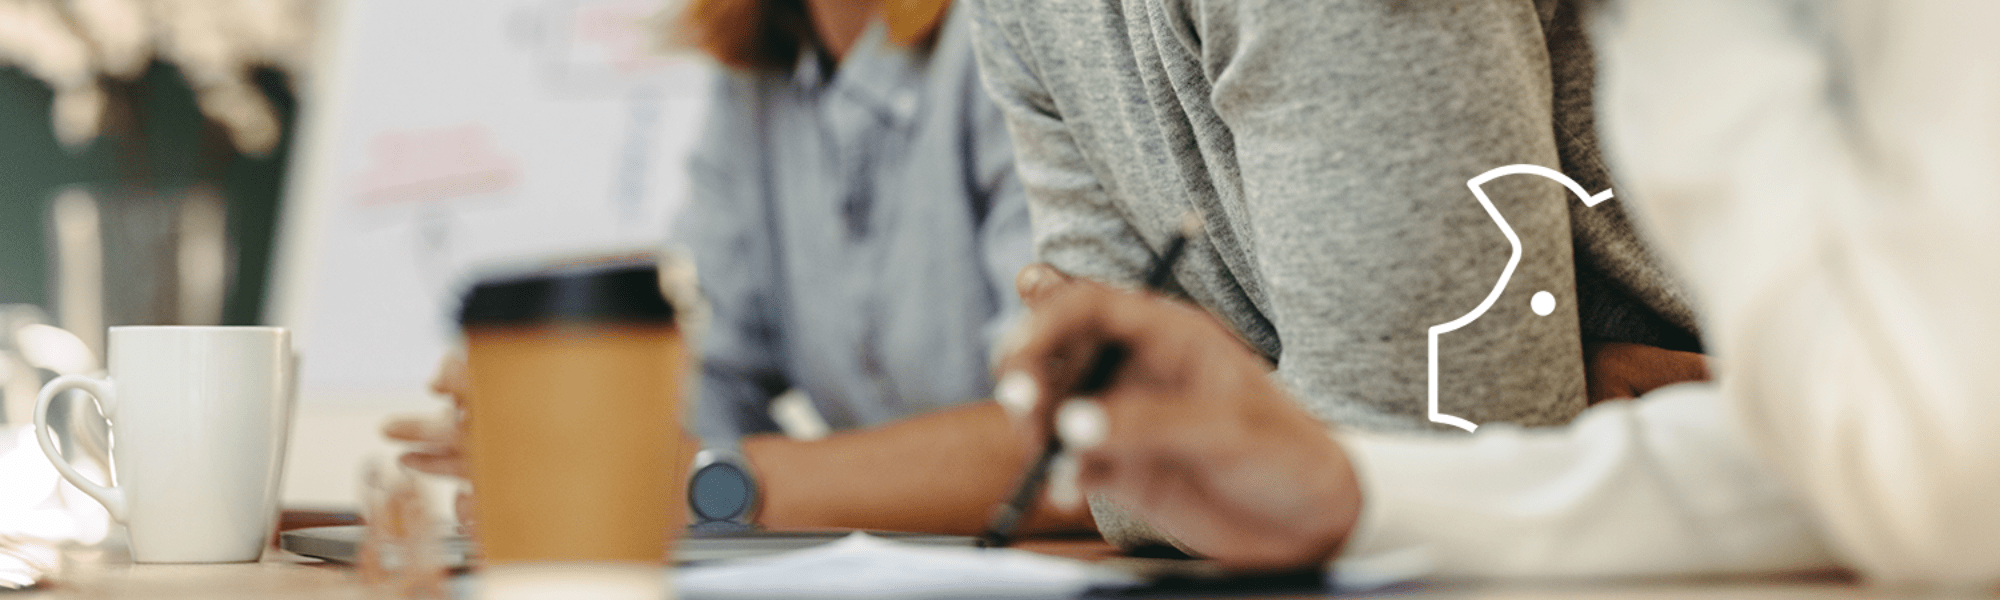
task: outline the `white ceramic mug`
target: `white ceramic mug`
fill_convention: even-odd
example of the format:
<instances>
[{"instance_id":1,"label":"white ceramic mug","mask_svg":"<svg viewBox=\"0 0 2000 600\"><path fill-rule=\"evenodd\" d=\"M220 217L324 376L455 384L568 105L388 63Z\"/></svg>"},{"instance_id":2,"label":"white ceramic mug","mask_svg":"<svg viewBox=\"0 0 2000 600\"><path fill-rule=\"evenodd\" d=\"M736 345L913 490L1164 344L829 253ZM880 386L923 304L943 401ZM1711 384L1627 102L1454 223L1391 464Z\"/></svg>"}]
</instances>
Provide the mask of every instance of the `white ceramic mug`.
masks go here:
<instances>
[{"instance_id":1,"label":"white ceramic mug","mask_svg":"<svg viewBox=\"0 0 2000 600\"><path fill-rule=\"evenodd\" d=\"M288 331L271 327L159 327L110 327L108 339L108 379L63 375L42 388L34 414L39 444L63 477L105 506L114 519L127 525L133 560L151 563L245 562L258 560L275 524L280 475L293 405L294 361ZM59 455L51 438L47 417L52 399L72 388L93 394L111 426L115 486L103 487L84 478Z\"/></svg>"}]
</instances>

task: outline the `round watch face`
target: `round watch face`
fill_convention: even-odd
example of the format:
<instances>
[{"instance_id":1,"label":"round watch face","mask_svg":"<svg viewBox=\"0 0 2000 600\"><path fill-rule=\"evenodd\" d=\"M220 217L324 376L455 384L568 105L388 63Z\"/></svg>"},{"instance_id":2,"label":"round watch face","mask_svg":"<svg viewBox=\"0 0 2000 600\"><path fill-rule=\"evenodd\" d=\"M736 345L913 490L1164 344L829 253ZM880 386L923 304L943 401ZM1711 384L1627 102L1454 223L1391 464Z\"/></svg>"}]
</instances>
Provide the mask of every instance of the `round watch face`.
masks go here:
<instances>
[{"instance_id":1,"label":"round watch face","mask_svg":"<svg viewBox=\"0 0 2000 600\"><path fill-rule=\"evenodd\" d=\"M746 522L748 514L753 507L755 490L748 474L736 465L725 462L714 462L700 468L692 477L690 483L690 505L701 521L723 521Z\"/></svg>"}]
</instances>

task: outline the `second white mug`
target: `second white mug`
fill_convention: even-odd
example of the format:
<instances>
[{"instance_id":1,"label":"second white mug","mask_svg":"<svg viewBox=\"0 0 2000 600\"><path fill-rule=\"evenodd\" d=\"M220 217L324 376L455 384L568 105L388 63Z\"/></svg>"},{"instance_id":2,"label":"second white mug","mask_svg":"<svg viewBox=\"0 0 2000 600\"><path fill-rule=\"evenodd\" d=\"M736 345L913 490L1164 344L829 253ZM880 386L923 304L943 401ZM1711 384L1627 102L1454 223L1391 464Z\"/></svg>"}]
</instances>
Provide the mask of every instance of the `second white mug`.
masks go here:
<instances>
[{"instance_id":1,"label":"second white mug","mask_svg":"<svg viewBox=\"0 0 2000 600\"><path fill-rule=\"evenodd\" d=\"M128 526L133 560L156 564L257 561L275 525L280 475L294 400L294 363L288 331L271 327L161 327L111 327L108 338L108 379L62 376L43 387L34 414L40 445L63 477L106 507L112 517ZM58 454L46 422L51 400L70 388L92 393L111 424L115 487L100 486L83 477Z\"/></svg>"}]
</instances>

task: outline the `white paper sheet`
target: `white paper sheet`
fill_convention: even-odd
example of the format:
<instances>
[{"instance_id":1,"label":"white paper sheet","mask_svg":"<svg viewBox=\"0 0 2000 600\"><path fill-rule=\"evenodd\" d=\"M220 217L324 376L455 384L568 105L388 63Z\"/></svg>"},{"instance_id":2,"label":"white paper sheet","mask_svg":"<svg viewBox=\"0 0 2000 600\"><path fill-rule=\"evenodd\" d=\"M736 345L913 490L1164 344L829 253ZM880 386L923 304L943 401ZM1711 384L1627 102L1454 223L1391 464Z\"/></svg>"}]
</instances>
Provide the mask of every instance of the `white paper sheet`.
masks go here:
<instances>
[{"instance_id":1,"label":"white paper sheet","mask_svg":"<svg viewBox=\"0 0 2000 600\"><path fill-rule=\"evenodd\" d=\"M673 575L683 600L728 600L753 598L900 599L1015 598L1058 598L1074 596L1094 586L1130 586L1139 582L1133 575L1073 560L1014 550L910 545L856 533L834 543L780 555L681 568Z\"/></svg>"}]
</instances>

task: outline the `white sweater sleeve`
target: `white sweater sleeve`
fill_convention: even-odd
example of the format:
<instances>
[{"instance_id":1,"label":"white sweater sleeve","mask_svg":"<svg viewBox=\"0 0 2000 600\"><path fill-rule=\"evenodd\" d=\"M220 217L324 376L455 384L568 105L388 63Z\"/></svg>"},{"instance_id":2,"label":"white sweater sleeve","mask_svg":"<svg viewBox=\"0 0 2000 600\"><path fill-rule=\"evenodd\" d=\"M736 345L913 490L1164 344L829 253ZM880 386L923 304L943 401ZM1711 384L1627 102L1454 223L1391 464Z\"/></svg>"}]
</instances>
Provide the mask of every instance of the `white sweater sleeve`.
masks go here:
<instances>
[{"instance_id":1,"label":"white sweater sleeve","mask_svg":"<svg viewBox=\"0 0 2000 600\"><path fill-rule=\"evenodd\" d=\"M1985 587L2000 577L2000 419L2000 167L2000 69L1964 67L1999 54L2000 3L1737 0L1625 0L1608 10L1597 31L1603 64L1599 99L1626 198L1699 290L1721 386L1680 386L1592 408L1567 429L1483 429L1475 437L1448 440L1343 434L1367 501L1346 557L1413 549L1428 555L1436 576L1626 575L1743 572L1821 566L1837 559L1879 581Z\"/></svg>"},{"instance_id":2,"label":"white sweater sleeve","mask_svg":"<svg viewBox=\"0 0 2000 600\"><path fill-rule=\"evenodd\" d=\"M1652 223L1664 249L1681 263L1704 299L1705 327L1730 404L1753 446L1809 507L1838 556L1876 580L1988 586L2000 579L2000 434L2000 273L2000 72L1983 61L2000 53L1999 4L1988 2L1791 2L1771 0L1627 0L1600 22L1602 122L1633 210Z\"/></svg>"},{"instance_id":3,"label":"white sweater sleeve","mask_svg":"<svg viewBox=\"0 0 2000 600\"><path fill-rule=\"evenodd\" d=\"M1752 572L1824 566L1832 564L1792 496L1746 448L1733 418L1711 385L1687 384L1658 390L1640 401L1600 403L1567 428L1523 429L1497 424L1483 427L1475 437L1450 438L1344 433L1340 436L1361 481L1365 499L1361 522L1342 556L1360 558L1416 549L1428 560L1432 575L1486 577L1583 576Z\"/></svg>"}]
</instances>

